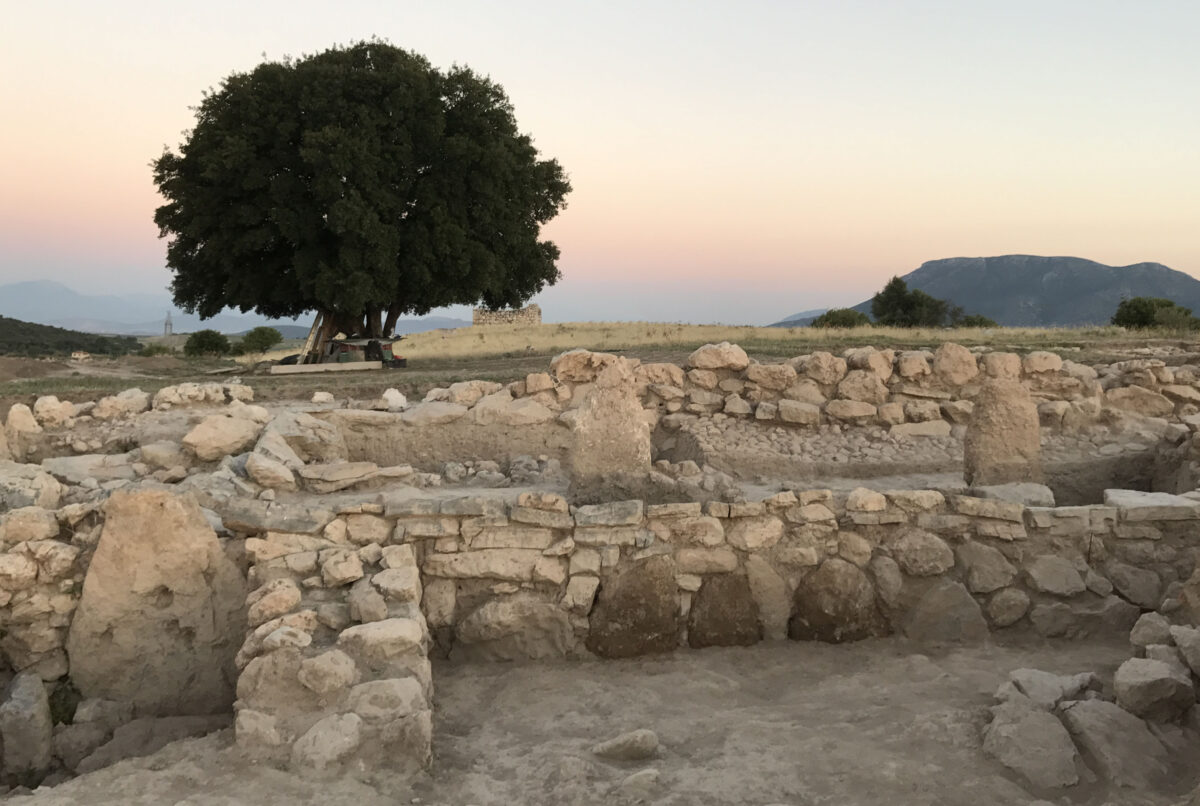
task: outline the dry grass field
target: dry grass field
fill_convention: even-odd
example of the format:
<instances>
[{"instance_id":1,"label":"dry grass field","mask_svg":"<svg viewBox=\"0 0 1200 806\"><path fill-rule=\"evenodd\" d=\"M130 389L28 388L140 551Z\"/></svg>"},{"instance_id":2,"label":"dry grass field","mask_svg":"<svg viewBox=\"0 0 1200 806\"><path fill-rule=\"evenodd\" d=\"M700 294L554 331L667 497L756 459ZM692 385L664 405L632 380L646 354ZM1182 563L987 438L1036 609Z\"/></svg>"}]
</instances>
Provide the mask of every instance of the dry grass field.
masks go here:
<instances>
[{"instance_id":1,"label":"dry grass field","mask_svg":"<svg viewBox=\"0 0 1200 806\"><path fill-rule=\"evenodd\" d=\"M306 399L319 388L347 398L368 399L393 386L411 397L420 397L431 387L475 378L507 382L547 368L550 358L562 351L579 348L620 353L645 360L682 362L691 351L704 343L730 341L741 345L753 358L769 362L818 350L839 351L847 347L869 345L902 349L933 349L945 341L1023 352L1039 349L1052 350L1081 361L1109 361L1128 356L1130 350L1147 346L1175 346L1200 351L1200 339L1164 331L1131 332L1114 327L1068 328L900 329L875 327L847 329L743 327L641 322L585 322L518 326L492 326L430 331L406 337L396 349L409 360L407 369L311 376L272 376L265 374L268 363L298 351L301 340L289 340L272 352L222 360L157 356L74 362L9 359L0 375L0 415L14 402L32 403L37 396L51 394L77 402L101 397L134 386L150 391L178 382L228 379L236 374L253 385L261 400Z\"/></svg>"}]
</instances>

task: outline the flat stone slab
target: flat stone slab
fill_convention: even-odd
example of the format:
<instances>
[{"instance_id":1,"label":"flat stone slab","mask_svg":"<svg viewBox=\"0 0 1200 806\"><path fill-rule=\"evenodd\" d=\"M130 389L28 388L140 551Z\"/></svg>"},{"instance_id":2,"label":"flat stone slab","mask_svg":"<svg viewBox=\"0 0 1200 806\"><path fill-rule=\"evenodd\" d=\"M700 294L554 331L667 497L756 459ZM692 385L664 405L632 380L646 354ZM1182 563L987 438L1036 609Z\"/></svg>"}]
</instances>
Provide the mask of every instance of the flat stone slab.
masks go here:
<instances>
[{"instance_id":1,"label":"flat stone slab","mask_svg":"<svg viewBox=\"0 0 1200 806\"><path fill-rule=\"evenodd\" d=\"M1200 502L1182 496L1158 492L1147 492L1118 489L1106 489L1104 493L1104 505L1118 507L1121 518L1127 521L1158 520L1183 520L1200 518Z\"/></svg>"}]
</instances>

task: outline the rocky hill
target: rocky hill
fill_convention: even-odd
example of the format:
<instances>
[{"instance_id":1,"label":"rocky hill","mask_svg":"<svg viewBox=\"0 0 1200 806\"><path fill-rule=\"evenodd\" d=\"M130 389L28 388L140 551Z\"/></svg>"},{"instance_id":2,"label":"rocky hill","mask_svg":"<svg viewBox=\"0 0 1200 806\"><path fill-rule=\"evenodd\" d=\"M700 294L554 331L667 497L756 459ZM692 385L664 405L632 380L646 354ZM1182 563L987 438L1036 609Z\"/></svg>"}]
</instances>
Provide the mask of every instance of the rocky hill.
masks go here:
<instances>
[{"instance_id":1,"label":"rocky hill","mask_svg":"<svg viewBox=\"0 0 1200 806\"><path fill-rule=\"evenodd\" d=\"M961 306L967 314L982 314L1005 326L1077 326L1108 323L1122 297L1146 296L1166 298L1200 312L1200 280L1156 262L1116 267L1081 258L1008 255L995 257L953 258L930 261L901 278L911 287ZM804 313L787 317L778 324L784 326L808 324L812 318ZM870 314L870 299L853 307Z\"/></svg>"}]
</instances>

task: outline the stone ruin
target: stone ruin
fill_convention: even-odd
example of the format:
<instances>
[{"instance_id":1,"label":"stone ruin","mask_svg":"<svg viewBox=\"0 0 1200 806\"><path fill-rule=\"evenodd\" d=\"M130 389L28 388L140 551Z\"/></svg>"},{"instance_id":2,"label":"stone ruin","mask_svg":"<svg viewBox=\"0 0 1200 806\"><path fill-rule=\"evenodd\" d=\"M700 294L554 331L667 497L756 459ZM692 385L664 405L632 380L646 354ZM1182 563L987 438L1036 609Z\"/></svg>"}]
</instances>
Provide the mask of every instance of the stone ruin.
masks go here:
<instances>
[{"instance_id":1,"label":"stone ruin","mask_svg":"<svg viewBox=\"0 0 1200 806\"><path fill-rule=\"evenodd\" d=\"M519 309L504 309L474 308L472 314L472 325L477 326L506 325L542 325L542 315L540 307L536 304L531 304Z\"/></svg>"},{"instance_id":2,"label":"stone ruin","mask_svg":"<svg viewBox=\"0 0 1200 806\"><path fill-rule=\"evenodd\" d=\"M1000 631L1060 640L1131 635L1136 656L1120 669L1107 699L1100 681L1019 670L998 697L983 749L1039 787L1071 786L1088 775L1135 788L1178 767L1178 745L1160 736L1193 714L1200 661L1200 575L1197 564L1200 367L1142 358L1092 368L1049 353L979 355L950 343L930 353L861 349L758 364L733 344L702 346L683 367L574 350L512 385L472 380L433 390L416 404L393 392L376 401L257 405L243 384L186 384L76 404L45 397L10 410L0 445L0 648L12 675L0 711L4 774L10 782L84 772L232 722L238 746L250 758L313 775L428 766L432 756L436 662L614 658L772 640L843 642L897 633L922 644L976 642ZM878 483L889 476L932 483L907 489ZM1146 760L1134 774L1121 760L1135 753Z\"/></svg>"}]
</instances>

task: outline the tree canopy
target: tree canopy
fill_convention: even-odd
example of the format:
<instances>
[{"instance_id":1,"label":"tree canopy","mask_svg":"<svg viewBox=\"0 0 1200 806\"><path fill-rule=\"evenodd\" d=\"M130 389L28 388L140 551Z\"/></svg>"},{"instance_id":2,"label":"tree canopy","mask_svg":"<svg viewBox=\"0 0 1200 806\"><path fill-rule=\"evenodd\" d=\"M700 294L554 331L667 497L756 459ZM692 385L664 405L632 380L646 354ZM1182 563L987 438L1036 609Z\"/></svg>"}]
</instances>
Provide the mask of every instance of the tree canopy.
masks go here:
<instances>
[{"instance_id":1,"label":"tree canopy","mask_svg":"<svg viewBox=\"0 0 1200 806\"><path fill-rule=\"evenodd\" d=\"M283 341L283 336L277 329L267 326L260 326L252 329L245 334L239 342L246 352L265 352Z\"/></svg>"},{"instance_id":2,"label":"tree canopy","mask_svg":"<svg viewBox=\"0 0 1200 806\"><path fill-rule=\"evenodd\" d=\"M193 332L184 343L184 354L190 357L207 356L221 356L230 352L230 344L226 336L215 330L207 329Z\"/></svg>"},{"instance_id":3,"label":"tree canopy","mask_svg":"<svg viewBox=\"0 0 1200 806\"><path fill-rule=\"evenodd\" d=\"M1199 324L1190 309L1179 305L1170 299L1150 297L1134 297L1121 300L1111 321L1113 325L1134 329L1143 329L1157 327L1173 330L1195 330Z\"/></svg>"},{"instance_id":4,"label":"tree canopy","mask_svg":"<svg viewBox=\"0 0 1200 806\"><path fill-rule=\"evenodd\" d=\"M880 325L905 328L954 326L959 327L992 327L997 326L993 320L978 314L964 316L963 308L949 301L936 298L918 289L909 289L904 280L895 275L881 291L875 294L871 302L871 311L876 323Z\"/></svg>"},{"instance_id":5,"label":"tree canopy","mask_svg":"<svg viewBox=\"0 0 1200 806\"><path fill-rule=\"evenodd\" d=\"M161 236L168 239L167 258L176 304L209 318L228 306L280 319L319 310L338 331L365 336L386 336L402 313L422 314L444 305L482 303L492 309L519 305L559 278L557 245L540 237L540 228L562 209L571 186L556 159L541 159L529 135L519 133L511 104L501 86L463 66L441 71L420 56L379 41L366 41L293 60L267 61L248 73L233 73L196 108L196 123L176 153L168 149L154 162L154 180L165 201L154 214Z\"/></svg>"},{"instance_id":6,"label":"tree canopy","mask_svg":"<svg viewBox=\"0 0 1200 806\"><path fill-rule=\"evenodd\" d=\"M834 308L826 311L812 321L811 326L822 328L851 328L867 326L871 324L869 317L858 311L847 308Z\"/></svg>"}]
</instances>

